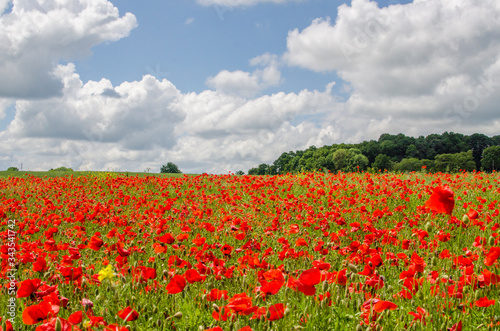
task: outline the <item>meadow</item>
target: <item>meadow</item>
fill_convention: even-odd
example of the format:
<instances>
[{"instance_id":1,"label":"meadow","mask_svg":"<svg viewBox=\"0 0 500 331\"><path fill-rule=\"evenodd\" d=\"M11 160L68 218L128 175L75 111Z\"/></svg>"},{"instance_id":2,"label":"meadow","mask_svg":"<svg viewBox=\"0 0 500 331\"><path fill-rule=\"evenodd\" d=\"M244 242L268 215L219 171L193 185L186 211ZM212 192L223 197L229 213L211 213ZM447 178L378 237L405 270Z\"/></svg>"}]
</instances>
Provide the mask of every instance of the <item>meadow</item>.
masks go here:
<instances>
[{"instance_id":1,"label":"meadow","mask_svg":"<svg viewBox=\"0 0 500 331\"><path fill-rule=\"evenodd\" d=\"M232 330L494 330L500 328L499 287L500 176L496 173L427 174L414 172L409 174L383 173L315 173L273 176L202 175L194 176L146 176L94 173L77 176L36 177L32 175L0 177L1 295L0 300L1 330Z\"/></svg>"}]
</instances>

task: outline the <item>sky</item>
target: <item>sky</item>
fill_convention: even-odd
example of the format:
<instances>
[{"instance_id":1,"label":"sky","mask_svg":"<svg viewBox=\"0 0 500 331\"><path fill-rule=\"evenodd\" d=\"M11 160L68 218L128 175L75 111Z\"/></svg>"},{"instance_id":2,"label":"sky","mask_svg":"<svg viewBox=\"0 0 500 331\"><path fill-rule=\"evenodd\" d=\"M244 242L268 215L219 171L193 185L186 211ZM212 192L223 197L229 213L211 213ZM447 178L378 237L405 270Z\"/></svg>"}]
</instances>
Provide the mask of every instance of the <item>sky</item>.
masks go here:
<instances>
[{"instance_id":1,"label":"sky","mask_svg":"<svg viewBox=\"0 0 500 331\"><path fill-rule=\"evenodd\" d=\"M417 136L444 132L500 134L500 2L493 0L417 0L411 1L323 0L0 0L0 170L15 166L24 170L46 170L63 166L76 170L141 171L158 172L162 165L172 161L185 173L232 173L275 161L282 153L338 143L354 143L377 138L383 133Z\"/></svg>"}]
</instances>

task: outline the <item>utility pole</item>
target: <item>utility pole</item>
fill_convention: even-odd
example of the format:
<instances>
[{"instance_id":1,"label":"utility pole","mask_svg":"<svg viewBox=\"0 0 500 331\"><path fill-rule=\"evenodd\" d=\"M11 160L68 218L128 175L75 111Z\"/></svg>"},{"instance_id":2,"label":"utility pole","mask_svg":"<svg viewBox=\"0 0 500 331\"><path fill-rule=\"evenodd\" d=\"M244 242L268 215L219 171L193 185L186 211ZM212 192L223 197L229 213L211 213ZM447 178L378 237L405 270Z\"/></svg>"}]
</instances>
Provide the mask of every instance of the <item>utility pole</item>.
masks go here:
<instances>
[{"instance_id":1,"label":"utility pole","mask_svg":"<svg viewBox=\"0 0 500 331\"><path fill-rule=\"evenodd\" d=\"M21 164L21 170L22 172L23 165L22 161Z\"/></svg>"}]
</instances>

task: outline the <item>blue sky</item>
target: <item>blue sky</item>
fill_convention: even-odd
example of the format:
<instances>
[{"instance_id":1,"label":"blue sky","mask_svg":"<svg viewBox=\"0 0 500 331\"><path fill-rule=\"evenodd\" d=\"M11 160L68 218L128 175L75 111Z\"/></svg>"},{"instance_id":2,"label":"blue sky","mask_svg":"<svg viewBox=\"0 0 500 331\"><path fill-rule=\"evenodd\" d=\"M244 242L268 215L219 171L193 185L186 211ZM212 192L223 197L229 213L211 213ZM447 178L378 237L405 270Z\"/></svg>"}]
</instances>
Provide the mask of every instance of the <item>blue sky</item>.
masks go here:
<instances>
[{"instance_id":1,"label":"blue sky","mask_svg":"<svg viewBox=\"0 0 500 331\"><path fill-rule=\"evenodd\" d=\"M337 143L376 139L384 132L417 135L447 132L498 134L500 123L497 109L500 93L500 4L493 0L478 3L472 0L354 1L300 0L177 0L173 1L91 0L83 3L77 0L0 0L0 138L4 143L0 151L0 169L23 164L25 169L42 170L62 166L83 170L101 170L158 171L162 164L173 161L184 171L222 173L248 169L261 163L272 163L282 152Z\"/></svg>"}]
</instances>

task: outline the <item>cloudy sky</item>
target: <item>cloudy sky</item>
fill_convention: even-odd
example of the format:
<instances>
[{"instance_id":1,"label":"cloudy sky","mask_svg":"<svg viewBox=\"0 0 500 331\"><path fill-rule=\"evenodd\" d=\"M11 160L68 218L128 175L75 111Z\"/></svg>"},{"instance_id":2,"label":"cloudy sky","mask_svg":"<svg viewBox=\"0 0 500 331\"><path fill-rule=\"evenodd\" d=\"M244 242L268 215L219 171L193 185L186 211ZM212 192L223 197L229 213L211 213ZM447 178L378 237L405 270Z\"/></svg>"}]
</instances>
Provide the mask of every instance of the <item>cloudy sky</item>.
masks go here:
<instances>
[{"instance_id":1,"label":"cloudy sky","mask_svg":"<svg viewBox=\"0 0 500 331\"><path fill-rule=\"evenodd\" d=\"M173 162L187 173L225 173L248 169L261 163L272 163L282 152L337 143L376 139L385 132L415 136L445 132L500 134L500 2L496 0L417 0L411 1L321 0L0 0L0 169L23 164L23 170L44 170L61 166L82 170L158 171L162 164Z\"/></svg>"}]
</instances>

